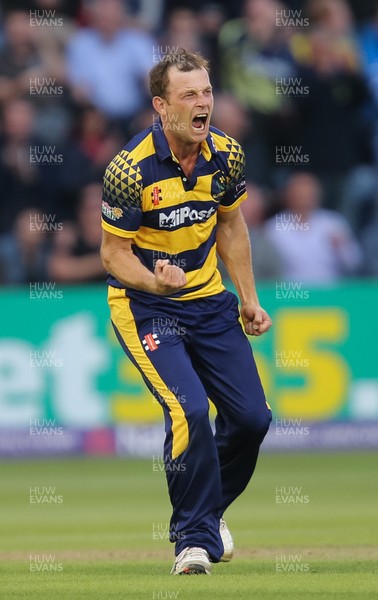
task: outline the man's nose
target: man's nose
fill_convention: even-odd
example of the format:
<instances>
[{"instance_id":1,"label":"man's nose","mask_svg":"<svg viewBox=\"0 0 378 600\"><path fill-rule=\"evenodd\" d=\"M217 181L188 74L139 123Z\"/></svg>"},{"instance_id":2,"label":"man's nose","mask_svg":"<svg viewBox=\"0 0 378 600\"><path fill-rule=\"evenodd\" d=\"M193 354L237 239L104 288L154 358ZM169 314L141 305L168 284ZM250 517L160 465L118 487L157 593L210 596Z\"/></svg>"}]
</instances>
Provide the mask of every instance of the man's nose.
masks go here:
<instances>
[{"instance_id":1,"label":"man's nose","mask_svg":"<svg viewBox=\"0 0 378 600\"><path fill-rule=\"evenodd\" d=\"M202 93L200 93L199 95L198 93L196 105L199 106L203 106L209 104L209 99Z\"/></svg>"}]
</instances>

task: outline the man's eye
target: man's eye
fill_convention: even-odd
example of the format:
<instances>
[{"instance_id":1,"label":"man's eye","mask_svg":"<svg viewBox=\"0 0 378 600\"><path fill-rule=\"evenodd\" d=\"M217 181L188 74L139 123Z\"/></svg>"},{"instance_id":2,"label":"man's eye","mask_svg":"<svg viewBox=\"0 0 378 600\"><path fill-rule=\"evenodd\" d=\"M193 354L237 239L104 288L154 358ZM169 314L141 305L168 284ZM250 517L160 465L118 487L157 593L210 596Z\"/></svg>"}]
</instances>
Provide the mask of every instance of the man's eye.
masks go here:
<instances>
[{"instance_id":1,"label":"man's eye","mask_svg":"<svg viewBox=\"0 0 378 600\"><path fill-rule=\"evenodd\" d=\"M194 94L190 92L191 93L187 93L185 96L186 98L193 97Z\"/></svg>"}]
</instances>

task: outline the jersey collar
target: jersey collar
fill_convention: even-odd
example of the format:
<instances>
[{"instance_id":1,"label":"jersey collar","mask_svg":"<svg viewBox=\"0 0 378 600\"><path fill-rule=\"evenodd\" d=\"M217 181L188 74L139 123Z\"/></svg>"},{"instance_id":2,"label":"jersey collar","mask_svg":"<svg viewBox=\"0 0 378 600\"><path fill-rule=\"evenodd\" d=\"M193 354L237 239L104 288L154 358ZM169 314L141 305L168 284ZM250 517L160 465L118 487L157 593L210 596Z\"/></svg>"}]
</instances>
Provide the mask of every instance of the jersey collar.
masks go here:
<instances>
[{"instance_id":1,"label":"jersey collar","mask_svg":"<svg viewBox=\"0 0 378 600\"><path fill-rule=\"evenodd\" d=\"M172 156L171 150L168 143L167 139L162 128L161 122L159 117L152 127L152 133L156 154L159 160L162 161ZM206 161L210 161L213 155L217 154L217 150L211 133L210 132L205 141L201 144L201 152L204 157Z\"/></svg>"}]
</instances>

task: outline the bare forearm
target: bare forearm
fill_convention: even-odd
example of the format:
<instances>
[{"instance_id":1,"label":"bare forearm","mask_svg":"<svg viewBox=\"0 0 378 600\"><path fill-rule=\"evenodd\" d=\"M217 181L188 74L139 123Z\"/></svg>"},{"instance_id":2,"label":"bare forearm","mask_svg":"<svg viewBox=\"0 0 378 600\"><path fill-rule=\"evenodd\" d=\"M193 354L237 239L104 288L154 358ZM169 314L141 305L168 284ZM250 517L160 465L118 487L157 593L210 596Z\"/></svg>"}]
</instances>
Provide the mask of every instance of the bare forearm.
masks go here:
<instances>
[{"instance_id":1,"label":"bare forearm","mask_svg":"<svg viewBox=\"0 0 378 600\"><path fill-rule=\"evenodd\" d=\"M109 272L121 283L127 287L131 287L138 290L157 294L155 275L146 268L132 252L121 249L117 249L110 253L106 253L106 251L102 251L102 258L105 269Z\"/></svg>"},{"instance_id":2,"label":"bare forearm","mask_svg":"<svg viewBox=\"0 0 378 600\"><path fill-rule=\"evenodd\" d=\"M220 223L217 230L217 250L220 257L224 263L231 279L235 286L242 304L249 302L258 303L252 267L252 257L248 229L241 215L228 223Z\"/></svg>"},{"instance_id":3,"label":"bare forearm","mask_svg":"<svg viewBox=\"0 0 378 600\"><path fill-rule=\"evenodd\" d=\"M179 291L187 284L186 276L182 269L174 265L170 265L168 259L157 259L154 268L154 272L149 271L134 254L132 250L132 241L129 239L123 239L104 231L101 249L101 256L104 268L114 276L126 287L131 287L138 290L158 295L166 296Z\"/></svg>"}]
</instances>

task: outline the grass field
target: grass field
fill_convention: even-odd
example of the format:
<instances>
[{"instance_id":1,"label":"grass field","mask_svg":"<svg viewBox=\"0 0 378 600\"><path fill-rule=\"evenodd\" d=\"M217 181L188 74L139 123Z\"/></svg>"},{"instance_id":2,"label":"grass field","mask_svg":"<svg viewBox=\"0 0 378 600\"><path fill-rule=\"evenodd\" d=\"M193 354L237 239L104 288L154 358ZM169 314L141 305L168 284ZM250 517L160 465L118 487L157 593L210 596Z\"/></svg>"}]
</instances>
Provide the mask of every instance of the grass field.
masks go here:
<instances>
[{"instance_id":1,"label":"grass field","mask_svg":"<svg viewBox=\"0 0 378 600\"><path fill-rule=\"evenodd\" d=\"M154 600L172 598L180 600L250 599L261 600L272 599L303 600L317 598L326 599L378 599L378 461L376 453L355 453L262 454L252 485L228 511L227 520L234 537L236 547L235 558L230 564L214 565L212 577L174 577L169 575L173 557L173 546L165 539L170 507L163 473L153 470L152 461L134 461L115 458L0 462L1 493L0 506L0 598L50 599L145 599Z\"/></svg>"}]
</instances>

